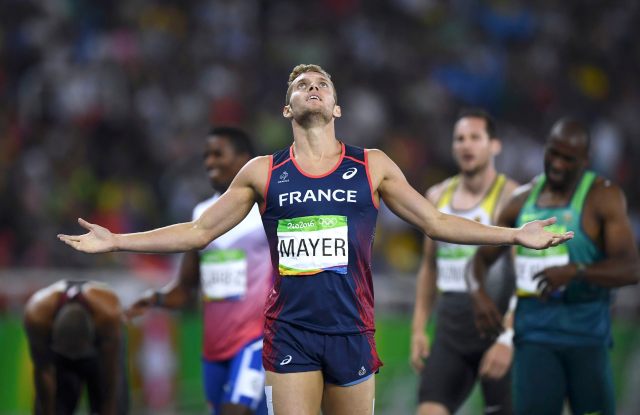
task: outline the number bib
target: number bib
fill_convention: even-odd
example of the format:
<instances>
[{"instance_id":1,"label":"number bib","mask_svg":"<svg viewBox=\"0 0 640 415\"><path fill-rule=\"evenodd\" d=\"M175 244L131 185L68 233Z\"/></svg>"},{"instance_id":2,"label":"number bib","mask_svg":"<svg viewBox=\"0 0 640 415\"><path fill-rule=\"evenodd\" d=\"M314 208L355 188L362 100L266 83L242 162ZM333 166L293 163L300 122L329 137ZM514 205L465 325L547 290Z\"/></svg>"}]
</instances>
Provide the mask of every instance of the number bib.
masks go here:
<instances>
[{"instance_id":1,"label":"number bib","mask_svg":"<svg viewBox=\"0 0 640 415\"><path fill-rule=\"evenodd\" d=\"M204 296L206 301L236 300L242 298L246 294L247 288L247 264L246 255L243 250L235 249L228 250L219 250L207 251L201 254L200 265L201 283Z\"/></svg>"},{"instance_id":2,"label":"number bib","mask_svg":"<svg viewBox=\"0 0 640 415\"><path fill-rule=\"evenodd\" d=\"M475 252L477 248L474 246L464 246L455 244L443 243L439 243L437 250L437 268L438 272L437 281L437 287L442 292L467 292L467 285L465 279L465 273L468 262Z\"/></svg>"},{"instance_id":3,"label":"number bib","mask_svg":"<svg viewBox=\"0 0 640 415\"><path fill-rule=\"evenodd\" d=\"M561 245L555 247L544 249L546 250L536 250L520 247L516 248L515 266L517 277L517 293L521 296L537 296L538 292L537 285L539 280L533 280L533 276L546 268L565 265L569 263L569 254L566 246Z\"/></svg>"},{"instance_id":4,"label":"number bib","mask_svg":"<svg viewBox=\"0 0 640 415\"><path fill-rule=\"evenodd\" d=\"M438 268L437 286L440 291L445 292L466 292L467 288L464 276L466 266L468 261L457 259L438 259Z\"/></svg>"},{"instance_id":5,"label":"number bib","mask_svg":"<svg viewBox=\"0 0 640 415\"><path fill-rule=\"evenodd\" d=\"M329 271L341 274L347 274L348 256L348 229L346 216L332 215L321 215L279 220L277 230L278 239L279 271L282 276L311 275L325 271Z\"/></svg>"}]
</instances>

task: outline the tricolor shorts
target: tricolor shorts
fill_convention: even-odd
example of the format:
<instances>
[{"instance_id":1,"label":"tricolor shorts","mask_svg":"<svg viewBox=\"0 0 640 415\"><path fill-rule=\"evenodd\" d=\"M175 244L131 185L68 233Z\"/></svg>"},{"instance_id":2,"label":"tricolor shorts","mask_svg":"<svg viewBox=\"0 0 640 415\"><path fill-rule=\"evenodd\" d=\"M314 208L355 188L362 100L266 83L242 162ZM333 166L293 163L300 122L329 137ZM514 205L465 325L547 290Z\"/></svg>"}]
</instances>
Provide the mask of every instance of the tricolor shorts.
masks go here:
<instances>
[{"instance_id":1,"label":"tricolor shorts","mask_svg":"<svg viewBox=\"0 0 640 415\"><path fill-rule=\"evenodd\" d=\"M266 415L267 413L264 391L264 370L262 366L262 356L263 340L259 339L250 342L244 347L231 359L223 361L209 361L203 358L203 370L205 394L213 414L219 414L223 404L239 404L250 408L258 415Z\"/></svg>"},{"instance_id":2,"label":"tricolor shorts","mask_svg":"<svg viewBox=\"0 0 640 415\"><path fill-rule=\"evenodd\" d=\"M363 382L377 372L382 363L378 357L375 345L374 334L370 332L351 334L326 334L318 333L285 323L276 321L271 323L265 331L263 362L265 369L276 373L292 373L312 371L322 371L325 382L341 386L350 386Z\"/></svg>"}]
</instances>

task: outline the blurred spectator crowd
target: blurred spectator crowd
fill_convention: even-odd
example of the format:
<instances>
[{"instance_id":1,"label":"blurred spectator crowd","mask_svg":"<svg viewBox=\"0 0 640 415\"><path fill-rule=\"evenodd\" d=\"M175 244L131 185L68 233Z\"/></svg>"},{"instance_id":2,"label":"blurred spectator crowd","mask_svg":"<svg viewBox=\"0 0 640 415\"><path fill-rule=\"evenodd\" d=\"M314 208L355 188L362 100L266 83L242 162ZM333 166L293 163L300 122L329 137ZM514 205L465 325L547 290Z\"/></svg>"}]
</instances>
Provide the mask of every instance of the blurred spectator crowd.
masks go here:
<instances>
[{"instance_id":1,"label":"blurred spectator crowd","mask_svg":"<svg viewBox=\"0 0 640 415\"><path fill-rule=\"evenodd\" d=\"M352 144L384 149L399 165L419 192L456 171L449 152L452 120L462 106L484 106L496 116L504 147L497 166L523 183L542 170L543 142L552 123L561 116L576 115L590 123L593 141L592 168L624 186L636 232L640 236L640 142L637 138L640 102L640 3L633 1L550 1L400 0L384 1L342 0L303 1L235 0L170 2L158 0L6 0L0 3L0 267L167 267L163 258L142 255L92 256L76 254L55 239L57 233L81 232L74 219L81 216L120 232L141 230L189 219L193 205L210 193L201 165L202 142L210 125L232 124L244 127L256 138L261 154L269 153L292 142L290 127L281 115L288 73L297 63L318 63L333 74L344 116L337 123L337 136ZM383 209L376 244L379 270L411 272L417 265L422 237Z\"/></svg>"}]
</instances>

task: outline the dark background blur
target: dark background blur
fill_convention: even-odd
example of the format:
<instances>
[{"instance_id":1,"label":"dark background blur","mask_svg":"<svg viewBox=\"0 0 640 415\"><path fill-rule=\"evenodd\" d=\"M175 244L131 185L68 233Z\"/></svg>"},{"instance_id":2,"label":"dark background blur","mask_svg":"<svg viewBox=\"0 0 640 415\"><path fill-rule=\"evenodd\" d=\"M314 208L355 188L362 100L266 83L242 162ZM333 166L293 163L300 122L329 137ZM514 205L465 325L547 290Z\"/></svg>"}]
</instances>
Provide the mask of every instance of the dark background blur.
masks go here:
<instances>
[{"instance_id":1,"label":"dark background blur","mask_svg":"<svg viewBox=\"0 0 640 415\"><path fill-rule=\"evenodd\" d=\"M587 122L592 132L592 168L623 186L637 239L640 235L640 142L637 138L640 97L640 4L635 1L539 1L409 0L239 1L5 0L0 3L0 273L0 307L18 315L25 289L12 288L22 275L45 270L50 279L62 278L68 270L96 270L140 277L148 284L160 284L173 274L175 257L124 254L92 256L76 253L55 239L57 233L78 233L77 216L102 224L117 232L137 231L189 219L194 204L211 194L201 165L203 141L209 126L227 124L245 127L255 138L261 155L291 144L290 125L281 116L289 71L298 63L318 63L333 75L344 116L336 122L338 137L354 145L382 148L396 161L419 192L456 171L450 152L451 127L457 112L465 106L483 106L496 117L504 148L497 167L523 183L542 171L543 142L552 123L564 115L578 116ZM383 208L380 213L374 268L381 278L407 279L417 270L422 237ZM637 289L627 289L617 305L616 316L635 323L640 314ZM632 358L639 361L640 339L635 337ZM413 300L411 290L402 297L405 312ZM27 291L44 284L36 278Z\"/></svg>"}]
</instances>

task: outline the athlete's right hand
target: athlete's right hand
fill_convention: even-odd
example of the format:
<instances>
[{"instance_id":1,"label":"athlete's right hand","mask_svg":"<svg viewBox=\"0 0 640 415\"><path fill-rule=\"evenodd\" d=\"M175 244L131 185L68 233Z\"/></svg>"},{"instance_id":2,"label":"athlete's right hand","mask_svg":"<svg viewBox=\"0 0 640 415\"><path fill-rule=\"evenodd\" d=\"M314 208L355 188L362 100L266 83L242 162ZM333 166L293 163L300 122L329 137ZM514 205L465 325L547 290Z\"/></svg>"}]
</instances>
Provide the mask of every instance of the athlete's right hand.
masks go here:
<instances>
[{"instance_id":1,"label":"athlete's right hand","mask_svg":"<svg viewBox=\"0 0 640 415\"><path fill-rule=\"evenodd\" d=\"M481 336L490 338L494 338L504 330L502 321L503 317L492 300L483 289L478 289L471 294L476 326Z\"/></svg>"},{"instance_id":2,"label":"athlete's right hand","mask_svg":"<svg viewBox=\"0 0 640 415\"><path fill-rule=\"evenodd\" d=\"M424 360L429 356L430 352L430 341L428 337L424 331L420 331L412 334L411 343L410 361L411 365L416 373L420 373L424 366Z\"/></svg>"},{"instance_id":3,"label":"athlete's right hand","mask_svg":"<svg viewBox=\"0 0 640 415\"><path fill-rule=\"evenodd\" d=\"M66 244L80 251L90 253L95 253L110 252L116 250L116 245L115 236L107 229L98 225L89 223L81 218L79 218L78 223L90 232L82 235L72 235L58 234L57 237Z\"/></svg>"}]
</instances>

